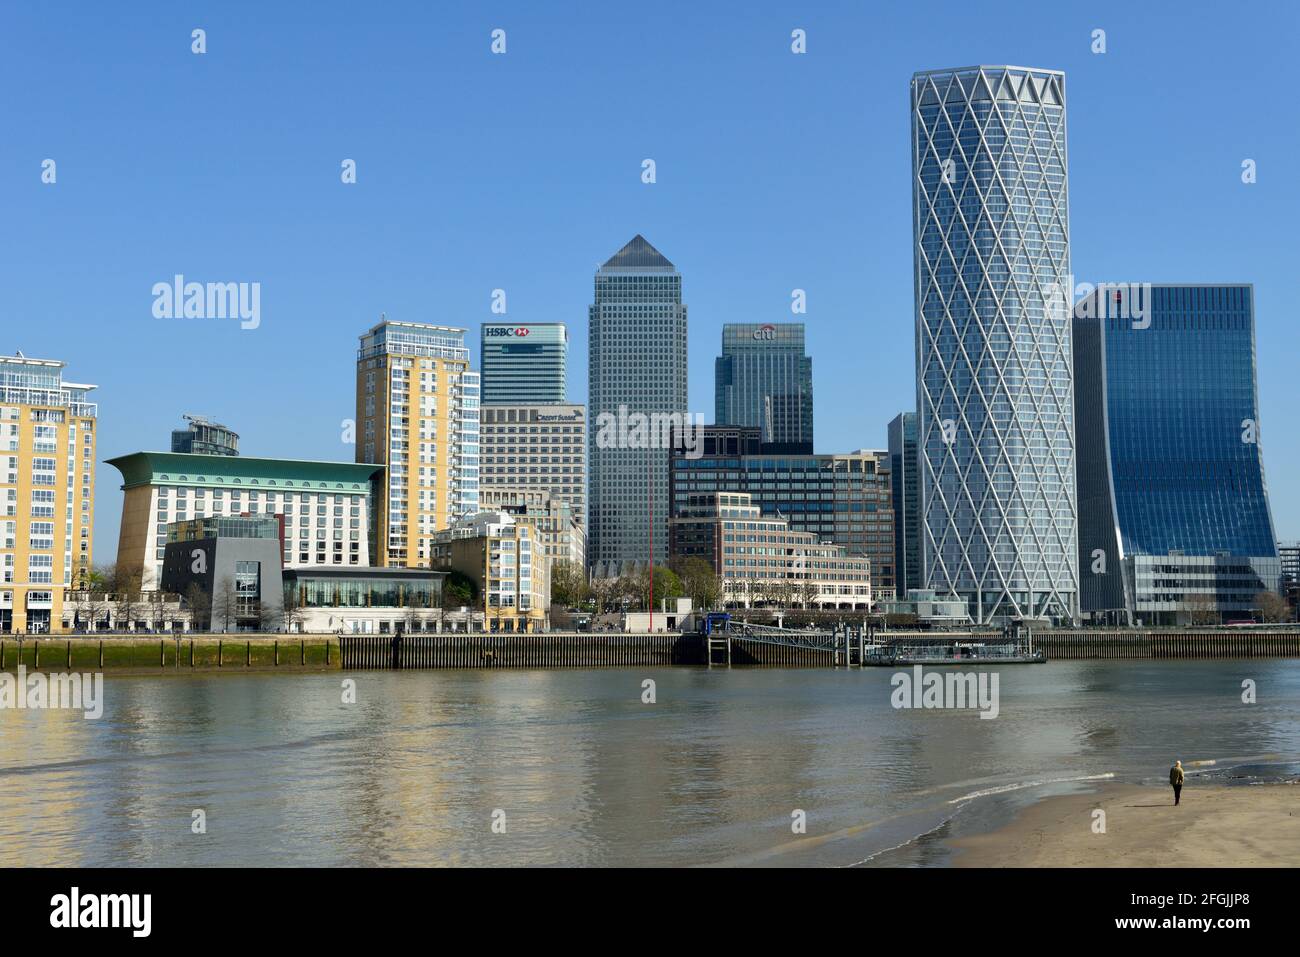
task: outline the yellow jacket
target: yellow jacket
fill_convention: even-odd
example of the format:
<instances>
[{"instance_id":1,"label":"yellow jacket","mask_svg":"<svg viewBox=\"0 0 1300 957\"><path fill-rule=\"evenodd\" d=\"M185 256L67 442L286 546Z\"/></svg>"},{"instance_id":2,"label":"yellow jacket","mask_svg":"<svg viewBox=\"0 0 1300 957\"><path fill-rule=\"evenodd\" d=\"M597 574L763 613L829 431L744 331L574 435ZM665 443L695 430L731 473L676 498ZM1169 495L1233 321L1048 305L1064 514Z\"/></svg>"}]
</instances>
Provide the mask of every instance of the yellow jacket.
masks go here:
<instances>
[{"instance_id":1,"label":"yellow jacket","mask_svg":"<svg viewBox=\"0 0 1300 957\"><path fill-rule=\"evenodd\" d=\"M1175 766L1170 769L1169 778L1171 785L1182 785L1184 781L1184 773L1182 768L1178 766Z\"/></svg>"}]
</instances>

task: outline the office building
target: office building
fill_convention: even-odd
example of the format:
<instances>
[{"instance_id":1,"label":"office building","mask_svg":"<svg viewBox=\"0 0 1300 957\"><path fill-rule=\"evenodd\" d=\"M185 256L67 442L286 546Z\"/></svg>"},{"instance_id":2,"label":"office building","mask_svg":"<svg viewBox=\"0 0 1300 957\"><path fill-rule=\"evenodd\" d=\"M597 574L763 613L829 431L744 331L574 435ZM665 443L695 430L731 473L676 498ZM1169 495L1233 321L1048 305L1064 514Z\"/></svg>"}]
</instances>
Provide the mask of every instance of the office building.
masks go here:
<instances>
[{"instance_id":1,"label":"office building","mask_svg":"<svg viewBox=\"0 0 1300 957\"><path fill-rule=\"evenodd\" d=\"M917 431L924 587L941 596L965 598L977 623L1027 619L1075 620L1078 593L1070 323L1071 280L1068 235L1065 80L1062 72L1006 66L985 66L916 73L911 83L917 369Z\"/></svg>"},{"instance_id":2,"label":"office building","mask_svg":"<svg viewBox=\"0 0 1300 957\"><path fill-rule=\"evenodd\" d=\"M464 329L384 320L360 337L357 366L357 461L385 466L386 486L375 498L373 555L376 567L429 567L433 534L479 511L479 374L470 369Z\"/></svg>"},{"instance_id":3,"label":"office building","mask_svg":"<svg viewBox=\"0 0 1300 957\"><path fill-rule=\"evenodd\" d=\"M862 450L850 453L805 455L784 453L761 441L760 431L757 427L707 426L702 429L701 454L695 458L678 449L670 459L669 484L674 517L680 517L694 497L719 492L748 493L764 515L788 520L791 529L816 535L821 542L843 545L849 555L871 559L873 595L878 599L894 596L896 590L892 477L889 455L884 451ZM669 549L674 556L690 552L677 538L680 529L675 525Z\"/></svg>"},{"instance_id":4,"label":"office building","mask_svg":"<svg viewBox=\"0 0 1300 957\"><path fill-rule=\"evenodd\" d=\"M672 263L638 234L595 272L594 299L589 311L589 434L588 562L607 573L651 560L661 564L667 557L668 498L667 477L670 441L660 429L608 429L610 420L653 415L659 423L687 416L687 308L682 302L681 276Z\"/></svg>"},{"instance_id":5,"label":"office building","mask_svg":"<svg viewBox=\"0 0 1300 957\"><path fill-rule=\"evenodd\" d=\"M383 469L376 465L157 452L138 452L108 460L122 474L124 495L116 565L120 574L138 575L145 592L159 589L170 523L209 518L272 517L283 526L282 562L290 568L317 565L368 566L371 562L369 524L372 507L372 486L382 487Z\"/></svg>"},{"instance_id":6,"label":"office building","mask_svg":"<svg viewBox=\"0 0 1300 957\"><path fill-rule=\"evenodd\" d=\"M899 596L920 589L921 577L918 485L917 474L916 413L905 412L898 415L888 424L888 447L891 463L891 492L894 520L895 576Z\"/></svg>"},{"instance_id":7,"label":"office building","mask_svg":"<svg viewBox=\"0 0 1300 957\"><path fill-rule=\"evenodd\" d=\"M264 515L208 517L167 523L161 582L162 591L185 597L191 618L191 629L202 631L283 631L282 537L283 531L279 517Z\"/></svg>"},{"instance_id":8,"label":"office building","mask_svg":"<svg viewBox=\"0 0 1300 957\"><path fill-rule=\"evenodd\" d=\"M714 492L689 496L671 520L673 539L681 557L701 557L713 566L727 603L747 608L762 605L785 608L797 605L806 609L870 611L872 601L871 560L851 554L842 546L824 542L814 533L795 530L785 518L765 514L748 493Z\"/></svg>"},{"instance_id":9,"label":"office building","mask_svg":"<svg viewBox=\"0 0 1300 957\"><path fill-rule=\"evenodd\" d=\"M490 488L518 488L546 491L556 502L564 502L580 523L585 524L586 494L586 408L579 404L519 405L486 406L481 409L480 506L487 511L497 508L484 501L482 493Z\"/></svg>"},{"instance_id":10,"label":"office building","mask_svg":"<svg viewBox=\"0 0 1300 957\"><path fill-rule=\"evenodd\" d=\"M183 417L189 424L187 428L171 431L171 451L176 453L238 456L238 435L226 426L198 415L187 415Z\"/></svg>"},{"instance_id":11,"label":"office building","mask_svg":"<svg viewBox=\"0 0 1300 957\"><path fill-rule=\"evenodd\" d=\"M95 386L64 381L62 361L29 358L20 353L0 357L0 574L0 633L46 634L62 629L64 592L87 582L92 566L97 405L87 399Z\"/></svg>"},{"instance_id":12,"label":"office building","mask_svg":"<svg viewBox=\"0 0 1300 957\"><path fill-rule=\"evenodd\" d=\"M550 604L549 563L533 548L539 538L528 519L501 512L482 512L459 521L449 529L437 533L434 540L434 569L462 574L472 581L484 615L486 630L494 632L525 632L546 630Z\"/></svg>"},{"instance_id":13,"label":"office building","mask_svg":"<svg viewBox=\"0 0 1300 957\"><path fill-rule=\"evenodd\" d=\"M390 568L313 568L287 569L283 572L285 616L290 632L394 635L398 634L482 631L482 612L443 608L442 592L447 573L428 569Z\"/></svg>"},{"instance_id":14,"label":"office building","mask_svg":"<svg viewBox=\"0 0 1300 957\"><path fill-rule=\"evenodd\" d=\"M484 323L481 330L481 404L540 405L556 405L567 401L567 328L561 323Z\"/></svg>"},{"instance_id":15,"label":"office building","mask_svg":"<svg viewBox=\"0 0 1300 957\"><path fill-rule=\"evenodd\" d=\"M524 487L486 486L480 489L480 499L483 510L506 512L517 518L525 518L537 534L536 549L548 559L549 566L553 568L556 561L566 561L585 571L585 530L579 516L567 501L544 489Z\"/></svg>"},{"instance_id":16,"label":"office building","mask_svg":"<svg viewBox=\"0 0 1300 957\"><path fill-rule=\"evenodd\" d=\"M764 442L786 445L792 451L813 452L813 412L812 359L805 354L805 328L803 323L749 323L745 324L723 324L721 355L715 360L715 423L759 427Z\"/></svg>"},{"instance_id":17,"label":"office building","mask_svg":"<svg viewBox=\"0 0 1300 957\"><path fill-rule=\"evenodd\" d=\"M1253 292L1250 285L1144 285L1099 289L1078 303L1074 311L1074 358L1078 440L1079 554L1082 611L1092 620L1150 625L1206 624L1247 620L1257 611L1260 591L1278 591L1281 569L1263 472L1255 368Z\"/></svg>"},{"instance_id":18,"label":"office building","mask_svg":"<svg viewBox=\"0 0 1300 957\"><path fill-rule=\"evenodd\" d=\"M1278 542L1278 551L1282 581L1296 585L1300 585L1300 542Z\"/></svg>"}]
</instances>

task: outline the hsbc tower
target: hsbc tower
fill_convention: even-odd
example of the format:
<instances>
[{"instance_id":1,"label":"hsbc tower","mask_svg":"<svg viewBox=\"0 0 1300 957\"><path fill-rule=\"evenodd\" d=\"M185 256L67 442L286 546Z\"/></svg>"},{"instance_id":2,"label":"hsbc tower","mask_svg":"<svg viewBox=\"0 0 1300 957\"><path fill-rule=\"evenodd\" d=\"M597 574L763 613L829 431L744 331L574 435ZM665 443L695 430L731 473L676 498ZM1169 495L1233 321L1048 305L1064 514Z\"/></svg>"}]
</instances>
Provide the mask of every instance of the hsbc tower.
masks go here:
<instances>
[{"instance_id":1,"label":"hsbc tower","mask_svg":"<svg viewBox=\"0 0 1300 957\"><path fill-rule=\"evenodd\" d=\"M481 334L482 405L517 404L549 405L566 402L567 329L563 323L484 323Z\"/></svg>"}]
</instances>

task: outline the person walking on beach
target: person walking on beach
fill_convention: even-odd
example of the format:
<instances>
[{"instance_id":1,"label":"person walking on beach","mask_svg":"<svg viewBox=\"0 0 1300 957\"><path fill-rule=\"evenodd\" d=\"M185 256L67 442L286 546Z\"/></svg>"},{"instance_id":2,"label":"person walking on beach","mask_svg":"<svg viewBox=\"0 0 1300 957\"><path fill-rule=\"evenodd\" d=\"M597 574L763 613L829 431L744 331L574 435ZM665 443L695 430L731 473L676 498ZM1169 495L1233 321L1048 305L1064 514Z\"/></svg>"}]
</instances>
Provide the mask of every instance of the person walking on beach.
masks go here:
<instances>
[{"instance_id":1,"label":"person walking on beach","mask_svg":"<svg viewBox=\"0 0 1300 957\"><path fill-rule=\"evenodd\" d=\"M1176 760L1174 765L1170 770L1169 777L1170 783L1173 788L1175 800L1175 806L1179 806L1181 790L1184 780L1184 772L1182 768L1180 760Z\"/></svg>"}]
</instances>

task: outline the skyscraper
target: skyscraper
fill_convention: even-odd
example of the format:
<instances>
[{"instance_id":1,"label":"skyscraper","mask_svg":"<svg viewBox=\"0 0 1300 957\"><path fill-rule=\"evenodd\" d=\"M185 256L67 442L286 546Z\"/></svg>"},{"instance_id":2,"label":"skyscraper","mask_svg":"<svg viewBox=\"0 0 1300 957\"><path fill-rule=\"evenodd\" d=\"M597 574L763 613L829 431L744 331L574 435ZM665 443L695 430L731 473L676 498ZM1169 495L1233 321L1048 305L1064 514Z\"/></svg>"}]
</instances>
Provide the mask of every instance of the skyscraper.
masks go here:
<instances>
[{"instance_id":1,"label":"skyscraper","mask_svg":"<svg viewBox=\"0 0 1300 957\"><path fill-rule=\"evenodd\" d=\"M715 423L761 427L763 442L779 444L810 453L813 449L813 403L811 359L805 353L805 328L803 323L751 323L747 324L723 324L722 352L715 362Z\"/></svg>"},{"instance_id":2,"label":"skyscraper","mask_svg":"<svg viewBox=\"0 0 1300 957\"><path fill-rule=\"evenodd\" d=\"M1247 619L1256 608L1260 591L1278 591L1281 569L1263 472L1255 370L1253 291L1250 285L1128 285L1097 290L1074 307L1074 359L1077 407L1081 609L1091 617L1118 623L1183 625Z\"/></svg>"},{"instance_id":3,"label":"skyscraper","mask_svg":"<svg viewBox=\"0 0 1300 957\"><path fill-rule=\"evenodd\" d=\"M481 332L481 404L525 404L548 405L563 404L566 400L567 329L563 323L484 323Z\"/></svg>"},{"instance_id":4,"label":"skyscraper","mask_svg":"<svg viewBox=\"0 0 1300 957\"><path fill-rule=\"evenodd\" d=\"M92 569L97 404L88 401L88 393L97 386L64 381L62 361L29 358L20 353L0 359L0 515L0 633L47 634L65 629L64 589L82 586Z\"/></svg>"},{"instance_id":5,"label":"skyscraper","mask_svg":"<svg viewBox=\"0 0 1300 957\"><path fill-rule=\"evenodd\" d=\"M917 469L916 414L910 412L898 414L888 425L888 449L891 461L892 499L894 518L895 573L897 580L897 591L900 597L905 597L909 591L921 588L920 544Z\"/></svg>"},{"instance_id":6,"label":"skyscraper","mask_svg":"<svg viewBox=\"0 0 1300 957\"><path fill-rule=\"evenodd\" d=\"M589 310L589 428L588 563L602 572L649 560L653 538L654 561L663 562L667 554L668 504L667 474L671 437L662 429L610 427L641 415L659 423L687 414L687 307L682 303L681 276L672 263L638 234L595 272L594 301Z\"/></svg>"},{"instance_id":7,"label":"skyscraper","mask_svg":"<svg viewBox=\"0 0 1300 957\"><path fill-rule=\"evenodd\" d=\"M917 417L924 586L966 600L977 623L1024 617L1073 621L1077 610L1077 540L1075 495L1066 152L1065 78L1062 72L1006 66L987 66L917 73L911 82L917 375Z\"/></svg>"},{"instance_id":8,"label":"skyscraper","mask_svg":"<svg viewBox=\"0 0 1300 957\"><path fill-rule=\"evenodd\" d=\"M378 566L431 567L433 534L478 511L479 461L479 375L470 369L464 329L384 320L360 337L357 365L357 462L385 465L385 488L375 490L372 559Z\"/></svg>"}]
</instances>

